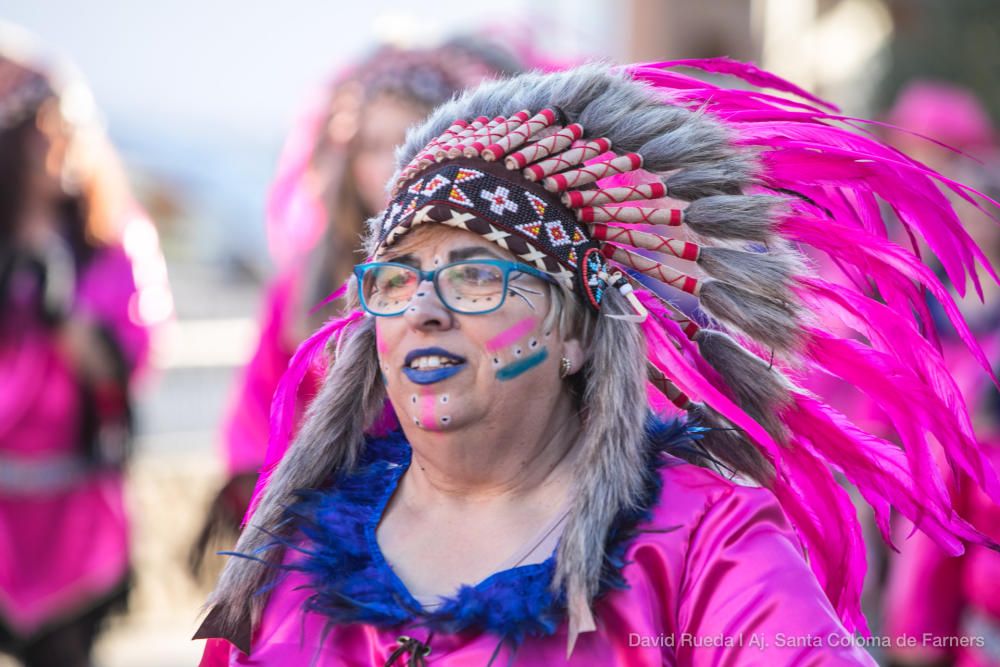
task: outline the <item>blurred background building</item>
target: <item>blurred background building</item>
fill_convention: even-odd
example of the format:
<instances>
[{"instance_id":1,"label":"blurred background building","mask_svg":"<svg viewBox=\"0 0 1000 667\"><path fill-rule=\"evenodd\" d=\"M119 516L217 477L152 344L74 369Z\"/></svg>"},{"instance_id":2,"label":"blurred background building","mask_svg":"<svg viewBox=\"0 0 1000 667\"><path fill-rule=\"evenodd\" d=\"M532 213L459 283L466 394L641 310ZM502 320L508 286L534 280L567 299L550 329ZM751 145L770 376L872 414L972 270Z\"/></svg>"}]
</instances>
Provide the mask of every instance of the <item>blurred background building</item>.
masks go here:
<instances>
[{"instance_id":1,"label":"blurred background building","mask_svg":"<svg viewBox=\"0 0 1000 667\"><path fill-rule=\"evenodd\" d=\"M140 407L141 436L131 486L138 582L132 614L120 620L98 648L101 667L196 665L201 643L188 642L205 592L188 579L183 568L186 550L220 468L215 452L218 426L234 371L247 359L254 337L260 284L270 271L264 232L264 200L282 141L307 95L337 67L383 41L413 46L431 43L458 32L494 27L552 57L626 62L726 56L751 61L837 103L848 113L878 117L908 81L923 76L965 84L980 96L995 118L1000 109L1000 4L993 0L564 0L494 2L488 14L459 0L437 0L419 5L401 0L373 0L361 3L290 0L280 3L239 0L179 0L157 3L116 0L2 0L0 18L24 26L77 65L90 81L112 138L125 159L135 190L159 228L169 265L178 318L157 357L160 373Z\"/></svg>"}]
</instances>

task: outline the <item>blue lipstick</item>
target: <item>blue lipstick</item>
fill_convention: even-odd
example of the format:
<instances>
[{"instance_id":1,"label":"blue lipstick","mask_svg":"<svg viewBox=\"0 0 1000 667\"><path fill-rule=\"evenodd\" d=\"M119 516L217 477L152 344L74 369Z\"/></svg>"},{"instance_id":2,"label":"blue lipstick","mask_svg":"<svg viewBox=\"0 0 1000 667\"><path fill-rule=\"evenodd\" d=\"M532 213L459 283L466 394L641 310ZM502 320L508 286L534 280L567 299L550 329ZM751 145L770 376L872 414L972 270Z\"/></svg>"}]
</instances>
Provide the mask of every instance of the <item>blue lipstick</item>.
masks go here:
<instances>
[{"instance_id":1,"label":"blue lipstick","mask_svg":"<svg viewBox=\"0 0 1000 667\"><path fill-rule=\"evenodd\" d=\"M404 362L403 373L408 379L416 384L425 385L442 381L453 376L465 368L466 364L465 359L442 348L434 347L413 350L406 355ZM419 369L409 367L413 360L425 356L436 356L449 360L450 364L432 368L425 368Z\"/></svg>"}]
</instances>

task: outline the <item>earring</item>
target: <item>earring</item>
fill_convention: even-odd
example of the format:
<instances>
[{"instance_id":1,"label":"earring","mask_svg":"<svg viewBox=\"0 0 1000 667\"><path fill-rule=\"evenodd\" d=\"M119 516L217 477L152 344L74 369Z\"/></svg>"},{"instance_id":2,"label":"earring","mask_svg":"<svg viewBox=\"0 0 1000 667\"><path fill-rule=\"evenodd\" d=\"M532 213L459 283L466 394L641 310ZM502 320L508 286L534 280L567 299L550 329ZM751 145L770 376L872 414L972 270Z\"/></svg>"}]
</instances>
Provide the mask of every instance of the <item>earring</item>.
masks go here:
<instances>
[{"instance_id":1,"label":"earring","mask_svg":"<svg viewBox=\"0 0 1000 667\"><path fill-rule=\"evenodd\" d=\"M562 357L560 365L560 371L559 375L561 379L564 379L569 376L569 375L572 370L572 364L571 360L565 357Z\"/></svg>"}]
</instances>

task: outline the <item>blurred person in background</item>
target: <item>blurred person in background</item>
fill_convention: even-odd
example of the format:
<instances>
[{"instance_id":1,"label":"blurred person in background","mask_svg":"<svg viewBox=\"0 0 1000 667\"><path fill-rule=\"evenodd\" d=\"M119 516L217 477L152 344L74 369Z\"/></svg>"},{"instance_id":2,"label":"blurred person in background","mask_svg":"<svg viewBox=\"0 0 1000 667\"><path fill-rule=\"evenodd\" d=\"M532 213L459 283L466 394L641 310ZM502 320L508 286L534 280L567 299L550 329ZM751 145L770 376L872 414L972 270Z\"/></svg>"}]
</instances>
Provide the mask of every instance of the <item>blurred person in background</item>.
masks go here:
<instances>
[{"instance_id":1,"label":"blurred person in background","mask_svg":"<svg viewBox=\"0 0 1000 667\"><path fill-rule=\"evenodd\" d=\"M437 48L412 49L384 46L338 75L319 93L295 125L283 150L268 202L268 241L279 272L266 291L260 321L260 337L252 358L238 380L224 430L224 456L227 481L209 508L209 515L191 553L191 568L197 573L211 543L232 544L246 510L267 446L271 398L298 344L334 311L334 304L319 304L349 277L357 260L366 221L386 205L385 186L394 168L394 148L402 142L407 129L421 121L436 106L463 89L491 77L519 73L521 59L489 38L471 36L456 38ZM303 390L303 403L314 391L315 381ZM534 65L545 65L537 55L530 54Z\"/></svg>"},{"instance_id":2,"label":"blurred person in background","mask_svg":"<svg viewBox=\"0 0 1000 667\"><path fill-rule=\"evenodd\" d=\"M885 630L895 646L888 653L892 665L912 667L925 666L1000 667L1000 554L974 544L961 558L950 557L921 531L909 536L913 524L901 519L895 530L899 553L891 556L884 606ZM895 145L951 178L964 181L996 198L1000 191L1000 165L995 132L988 113L972 91L950 83L917 80L902 90L887 119L894 125L919 135L897 131L890 135ZM949 370L953 373L972 412L977 435L995 467L1000 469L1000 395L994 385L980 373L953 329L942 327L942 343ZM1000 291L994 281L983 279L984 302L972 294L957 303L996 370L1000 364ZM964 474L946 479L955 506L974 526L996 540L1000 540L1000 508ZM968 202L954 196L951 201L962 214L968 230L995 267L1000 260L1000 225ZM955 642L963 636L977 639L974 644ZM916 638L916 646L906 647L905 638Z\"/></svg>"},{"instance_id":3,"label":"blurred person in background","mask_svg":"<svg viewBox=\"0 0 1000 667\"><path fill-rule=\"evenodd\" d=\"M124 603L130 585L129 524L123 501L123 469L128 457L133 426L130 407L134 381L148 362L151 327L171 314L171 302L155 230L130 197L122 169L101 130L90 93L78 78L40 58L35 42L12 27L0 25L0 647L28 667L86 667L98 628L108 612Z\"/></svg>"}]
</instances>

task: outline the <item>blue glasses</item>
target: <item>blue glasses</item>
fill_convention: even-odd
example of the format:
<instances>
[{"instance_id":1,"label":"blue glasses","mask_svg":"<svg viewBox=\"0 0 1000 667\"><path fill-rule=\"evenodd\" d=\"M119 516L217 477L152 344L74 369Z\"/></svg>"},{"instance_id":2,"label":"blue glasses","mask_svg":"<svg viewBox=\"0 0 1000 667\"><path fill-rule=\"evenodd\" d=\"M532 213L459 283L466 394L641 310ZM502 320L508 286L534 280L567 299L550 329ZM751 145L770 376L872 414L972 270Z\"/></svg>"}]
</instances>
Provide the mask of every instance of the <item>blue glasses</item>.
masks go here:
<instances>
[{"instance_id":1,"label":"blue glasses","mask_svg":"<svg viewBox=\"0 0 1000 667\"><path fill-rule=\"evenodd\" d=\"M361 304L368 313L377 316L395 316L404 313L423 281L431 281L440 300L451 311L462 314L482 314L495 311L504 304L510 281L528 275L550 282L556 282L553 277L544 272L524 264L503 260L480 259L455 262L430 271L424 271L406 264L387 262L366 263L355 266L354 271L358 281Z\"/></svg>"}]
</instances>

